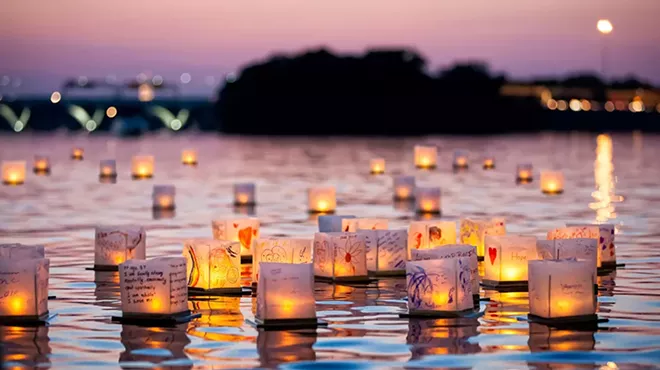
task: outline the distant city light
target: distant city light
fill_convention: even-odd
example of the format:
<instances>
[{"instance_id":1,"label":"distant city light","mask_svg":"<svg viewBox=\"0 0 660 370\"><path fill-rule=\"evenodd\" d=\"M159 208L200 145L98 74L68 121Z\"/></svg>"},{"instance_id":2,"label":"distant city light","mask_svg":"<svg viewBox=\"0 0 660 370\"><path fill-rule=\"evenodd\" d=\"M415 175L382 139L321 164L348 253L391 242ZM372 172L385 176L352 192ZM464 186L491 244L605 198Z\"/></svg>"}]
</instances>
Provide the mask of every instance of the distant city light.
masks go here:
<instances>
[{"instance_id":1,"label":"distant city light","mask_svg":"<svg viewBox=\"0 0 660 370\"><path fill-rule=\"evenodd\" d=\"M563 111L567 110L568 106L567 102L564 100L560 100L558 101L557 102L557 109L561 111Z\"/></svg>"},{"instance_id":2,"label":"distant city light","mask_svg":"<svg viewBox=\"0 0 660 370\"><path fill-rule=\"evenodd\" d=\"M152 82L154 86L158 86L162 85L164 81L162 76L158 75L156 75L152 78Z\"/></svg>"},{"instance_id":3,"label":"distant city light","mask_svg":"<svg viewBox=\"0 0 660 370\"><path fill-rule=\"evenodd\" d=\"M95 130L97 127L97 123L93 120L88 120L85 124L85 129L90 132Z\"/></svg>"},{"instance_id":4,"label":"distant city light","mask_svg":"<svg viewBox=\"0 0 660 370\"><path fill-rule=\"evenodd\" d=\"M557 109L558 105L557 101L553 99L549 99L547 102L547 108L551 110L553 110Z\"/></svg>"},{"instance_id":5,"label":"distant city light","mask_svg":"<svg viewBox=\"0 0 660 370\"><path fill-rule=\"evenodd\" d=\"M581 109L581 105L580 101L576 99L573 99L569 101L569 106L572 111L578 111Z\"/></svg>"},{"instance_id":6,"label":"distant city light","mask_svg":"<svg viewBox=\"0 0 660 370\"><path fill-rule=\"evenodd\" d=\"M59 91L55 91L51 94L50 99L51 103L56 104L60 102L61 100L61 94Z\"/></svg>"},{"instance_id":7,"label":"distant city light","mask_svg":"<svg viewBox=\"0 0 660 370\"><path fill-rule=\"evenodd\" d=\"M106 116L109 118L114 118L117 114L117 108L113 106L111 106L107 108L106 112Z\"/></svg>"},{"instance_id":8,"label":"distant city light","mask_svg":"<svg viewBox=\"0 0 660 370\"><path fill-rule=\"evenodd\" d=\"M602 34L608 34L612 32L613 30L613 26L611 22L606 19L602 19L597 22L597 27L598 31Z\"/></svg>"},{"instance_id":9,"label":"distant city light","mask_svg":"<svg viewBox=\"0 0 660 370\"><path fill-rule=\"evenodd\" d=\"M237 78L235 73L228 73L225 78L226 80L226 82L231 83L235 82Z\"/></svg>"},{"instance_id":10,"label":"distant city light","mask_svg":"<svg viewBox=\"0 0 660 370\"><path fill-rule=\"evenodd\" d=\"M643 102L638 100L632 101L634 102L629 103L629 110L636 113L643 112L645 109Z\"/></svg>"},{"instance_id":11,"label":"distant city light","mask_svg":"<svg viewBox=\"0 0 660 370\"><path fill-rule=\"evenodd\" d=\"M147 81L147 75L144 73L139 73L136 78L137 82L141 84Z\"/></svg>"},{"instance_id":12,"label":"distant city light","mask_svg":"<svg viewBox=\"0 0 660 370\"><path fill-rule=\"evenodd\" d=\"M191 75L188 73L183 73L182 75L181 73L180 79L181 83L186 84L190 83L191 81Z\"/></svg>"},{"instance_id":13,"label":"distant city light","mask_svg":"<svg viewBox=\"0 0 660 370\"><path fill-rule=\"evenodd\" d=\"M79 76L77 80L78 85L83 87L87 85L88 81L88 78L85 76Z\"/></svg>"},{"instance_id":14,"label":"distant city light","mask_svg":"<svg viewBox=\"0 0 660 370\"><path fill-rule=\"evenodd\" d=\"M605 104L605 110L609 112L613 112L615 108L615 106L613 102L609 101L608 100Z\"/></svg>"},{"instance_id":15,"label":"distant city light","mask_svg":"<svg viewBox=\"0 0 660 370\"><path fill-rule=\"evenodd\" d=\"M584 99L580 101L580 108L584 111L590 111L591 109L591 104L588 100Z\"/></svg>"},{"instance_id":16,"label":"distant city light","mask_svg":"<svg viewBox=\"0 0 660 370\"><path fill-rule=\"evenodd\" d=\"M141 84L138 88L138 97L139 101L143 102L147 102L153 100L154 98L154 91L152 87L146 84Z\"/></svg>"},{"instance_id":17,"label":"distant city light","mask_svg":"<svg viewBox=\"0 0 660 370\"><path fill-rule=\"evenodd\" d=\"M19 132L23 130L25 126L23 122L19 120L17 120L14 124L13 128L15 132Z\"/></svg>"}]
</instances>

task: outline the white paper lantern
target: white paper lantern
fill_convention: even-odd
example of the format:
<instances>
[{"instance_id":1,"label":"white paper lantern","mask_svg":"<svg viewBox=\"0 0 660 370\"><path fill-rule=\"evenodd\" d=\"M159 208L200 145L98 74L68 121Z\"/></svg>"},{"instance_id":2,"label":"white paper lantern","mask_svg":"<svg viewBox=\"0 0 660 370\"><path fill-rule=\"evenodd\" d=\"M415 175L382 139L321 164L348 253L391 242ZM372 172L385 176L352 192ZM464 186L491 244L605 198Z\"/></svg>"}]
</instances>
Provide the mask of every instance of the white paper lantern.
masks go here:
<instances>
[{"instance_id":1,"label":"white paper lantern","mask_svg":"<svg viewBox=\"0 0 660 370\"><path fill-rule=\"evenodd\" d=\"M519 286L526 285L528 278L528 262L534 260L538 260L536 245L538 240L533 236L507 235L493 236L495 235L487 235L485 239L486 256L484 263L485 268L484 281L484 285L492 287L496 287Z\"/></svg>"},{"instance_id":2,"label":"white paper lantern","mask_svg":"<svg viewBox=\"0 0 660 370\"><path fill-rule=\"evenodd\" d=\"M532 164L528 164L526 163L524 164L518 164L516 170L516 181L520 183L527 183L532 181L533 179L533 168Z\"/></svg>"},{"instance_id":3,"label":"white paper lantern","mask_svg":"<svg viewBox=\"0 0 660 370\"><path fill-rule=\"evenodd\" d=\"M414 261L426 260L445 259L465 258L469 261L469 265L471 274L470 278L472 293L477 296L477 303L478 301L480 279L478 265L478 260L475 246L469 245L461 245L453 244L434 247L432 249L412 250L411 255L411 260Z\"/></svg>"},{"instance_id":4,"label":"white paper lantern","mask_svg":"<svg viewBox=\"0 0 660 370\"><path fill-rule=\"evenodd\" d=\"M477 247L477 253L480 259L484 259L485 255L484 246L484 242L486 235L505 235L506 233L505 221L503 218L481 219L462 218L460 222L460 242L463 244L473 245Z\"/></svg>"},{"instance_id":5,"label":"white paper lantern","mask_svg":"<svg viewBox=\"0 0 660 370\"><path fill-rule=\"evenodd\" d=\"M261 262L259 267L260 271L257 292L256 320L258 324L267 325L272 322L278 323L295 321L299 322L310 321L316 323L316 306L314 296L314 288L313 267L311 263L297 264Z\"/></svg>"},{"instance_id":6,"label":"white paper lantern","mask_svg":"<svg viewBox=\"0 0 660 370\"><path fill-rule=\"evenodd\" d=\"M318 220L319 232L342 232L342 219L353 219L356 217L352 215L319 215Z\"/></svg>"},{"instance_id":7,"label":"white paper lantern","mask_svg":"<svg viewBox=\"0 0 660 370\"><path fill-rule=\"evenodd\" d=\"M431 169L437 167L437 147L433 146L426 146L416 145L414 148L414 161L417 168L427 169Z\"/></svg>"},{"instance_id":8,"label":"white paper lantern","mask_svg":"<svg viewBox=\"0 0 660 370\"><path fill-rule=\"evenodd\" d=\"M24 259L7 258L1 257L0 262L0 320L28 320L41 318L48 313L48 291L49 269L49 259L42 258Z\"/></svg>"},{"instance_id":9,"label":"white paper lantern","mask_svg":"<svg viewBox=\"0 0 660 370\"><path fill-rule=\"evenodd\" d=\"M259 279L260 265L261 262L283 263L295 264L308 263L312 262L312 239L290 238L267 238L265 239L257 239L254 247L252 273L252 282L257 283Z\"/></svg>"},{"instance_id":10,"label":"white paper lantern","mask_svg":"<svg viewBox=\"0 0 660 370\"><path fill-rule=\"evenodd\" d=\"M599 267L608 268L612 268L616 267L615 229L615 225L611 224L567 224L567 228L578 228L572 230L582 234L589 233L589 238L592 238L595 233L595 228L598 227L598 255ZM581 227L583 231L579 231Z\"/></svg>"},{"instance_id":11,"label":"white paper lantern","mask_svg":"<svg viewBox=\"0 0 660 370\"><path fill-rule=\"evenodd\" d=\"M343 218L342 221L342 227L341 231L346 232L355 232L359 230L384 230L388 228L388 220L383 218Z\"/></svg>"},{"instance_id":12,"label":"white paper lantern","mask_svg":"<svg viewBox=\"0 0 660 370\"><path fill-rule=\"evenodd\" d=\"M402 230L357 230L358 234L364 236L367 256L367 270L379 276L405 275L405 264L407 257L407 230Z\"/></svg>"},{"instance_id":13,"label":"white paper lantern","mask_svg":"<svg viewBox=\"0 0 660 370\"><path fill-rule=\"evenodd\" d=\"M410 315L431 316L436 316L450 315L472 310L474 306L471 279L470 263L468 258L455 258L453 259L438 259L418 261L408 261L406 265L406 278L408 298L408 307Z\"/></svg>"},{"instance_id":14,"label":"white paper lantern","mask_svg":"<svg viewBox=\"0 0 660 370\"><path fill-rule=\"evenodd\" d=\"M415 209L417 213L428 214L440 214L441 210L441 189L438 187L417 187L415 193Z\"/></svg>"},{"instance_id":15,"label":"white paper lantern","mask_svg":"<svg viewBox=\"0 0 660 370\"><path fill-rule=\"evenodd\" d=\"M413 199L414 197L416 185L416 181L414 176L396 176L393 180L393 185L394 199L401 200L406 200Z\"/></svg>"},{"instance_id":16,"label":"white paper lantern","mask_svg":"<svg viewBox=\"0 0 660 370\"><path fill-rule=\"evenodd\" d=\"M20 185L24 183L26 174L26 161L2 161L2 172L3 184L8 185Z\"/></svg>"},{"instance_id":17,"label":"white paper lantern","mask_svg":"<svg viewBox=\"0 0 660 370\"><path fill-rule=\"evenodd\" d=\"M197 151L192 149L185 149L187 150L182 150L181 158L182 164L192 166L194 166L198 164L197 157Z\"/></svg>"},{"instance_id":18,"label":"white paper lantern","mask_svg":"<svg viewBox=\"0 0 660 370\"><path fill-rule=\"evenodd\" d=\"M565 260L540 260L529 262L529 300L530 317L538 317L544 319L560 320L569 318L574 319L594 320L596 308L596 294L594 290L594 281L592 272L591 262L587 261Z\"/></svg>"},{"instance_id":19,"label":"white paper lantern","mask_svg":"<svg viewBox=\"0 0 660 370\"><path fill-rule=\"evenodd\" d=\"M454 152L453 159L453 168L456 169L466 169L469 167L469 163L468 154L466 151L458 150Z\"/></svg>"},{"instance_id":20,"label":"white paper lantern","mask_svg":"<svg viewBox=\"0 0 660 370\"><path fill-rule=\"evenodd\" d=\"M385 171L385 159L383 158L375 158L370 161L370 173L373 174L383 174Z\"/></svg>"},{"instance_id":21,"label":"white paper lantern","mask_svg":"<svg viewBox=\"0 0 660 370\"><path fill-rule=\"evenodd\" d=\"M440 246L457 243L456 222L449 221L430 220L432 221L413 221L409 224L407 245L408 255L410 259L412 250L418 250L429 249Z\"/></svg>"},{"instance_id":22,"label":"white paper lantern","mask_svg":"<svg viewBox=\"0 0 660 370\"><path fill-rule=\"evenodd\" d=\"M7 259L14 259L18 260L29 259L39 259L45 257L45 249L43 245L25 245L17 243L11 244L0 244L0 258Z\"/></svg>"},{"instance_id":23,"label":"white paper lantern","mask_svg":"<svg viewBox=\"0 0 660 370\"><path fill-rule=\"evenodd\" d=\"M368 280L366 241L364 236L356 233L340 232L342 233L316 233L314 239L314 269L316 277L343 281L359 281Z\"/></svg>"},{"instance_id":24,"label":"white paper lantern","mask_svg":"<svg viewBox=\"0 0 660 370\"><path fill-rule=\"evenodd\" d=\"M132 167L131 165L132 173L132 177L135 179L142 179L149 178L153 177L154 169L154 157L149 155L141 155L132 157Z\"/></svg>"},{"instance_id":25,"label":"white paper lantern","mask_svg":"<svg viewBox=\"0 0 660 370\"><path fill-rule=\"evenodd\" d=\"M95 268L116 268L119 264L132 259L144 260L146 255L146 234L144 228L133 226L97 226L95 230Z\"/></svg>"},{"instance_id":26,"label":"white paper lantern","mask_svg":"<svg viewBox=\"0 0 660 370\"><path fill-rule=\"evenodd\" d=\"M33 168L33 172L37 174L46 174L50 173L50 161L48 156L40 155L35 155L34 157Z\"/></svg>"},{"instance_id":27,"label":"white paper lantern","mask_svg":"<svg viewBox=\"0 0 660 370\"><path fill-rule=\"evenodd\" d=\"M237 292L242 292L240 277L241 262L240 257L240 244L236 242L208 239L195 239L184 242L184 247L183 254L186 259L186 274L189 287L203 289L208 291L227 292L225 293Z\"/></svg>"},{"instance_id":28,"label":"white paper lantern","mask_svg":"<svg viewBox=\"0 0 660 370\"><path fill-rule=\"evenodd\" d=\"M592 268L595 282L597 277L598 253L598 244L596 239L588 238L575 238L572 239L537 240L537 252L539 259L548 260L575 259L589 261Z\"/></svg>"},{"instance_id":29,"label":"white paper lantern","mask_svg":"<svg viewBox=\"0 0 660 370\"><path fill-rule=\"evenodd\" d=\"M71 158L74 160L83 160L84 154L84 149L80 147L76 147L72 149Z\"/></svg>"},{"instance_id":30,"label":"white paper lantern","mask_svg":"<svg viewBox=\"0 0 660 370\"><path fill-rule=\"evenodd\" d=\"M256 185L253 183L238 183L234 185L234 205L238 206L247 205L256 205Z\"/></svg>"},{"instance_id":31,"label":"white paper lantern","mask_svg":"<svg viewBox=\"0 0 660 370\"><path fill-rule=\"evenodd\" d=\"M121 307L124 317L135 316L174 316L188 312L188 298L186 268L186 258L180 257L160 257L147 260L130 260L120 264L119 268L121 299Z\"/></svg>"},{"instance_id":32,"label":"white paper lantern","mask_svg":"<svg viewBox=\"0 0 660 370\"><path fill-rule=\"evenodd\" d=\"M541 171L541 175L540 179L541 187L542 192L548 194L558 194L563 193L564 189L564 177L562 173L558 171Z\"/></svg>"},{"instance_id":33,"label":"white paper lantern","mask_svg":"<svg viewBox=\"0 0 660 370\"><path fill-rule=\"evenodd\" d=\"M174 185L154 185L152 195L153 209L164 210L172 210L176 208L175 202L175 198L176 190Z\"/></svg>"},{"instance_id":34,"label":"white paper lantern","mask_svg":"<svg viewBox=\"0 0 660 370\"><path fill-rule=\"evenodd\" d=\"M336 195L335 188L331 186L326 187L314 187L308 189L308 210L313 213L331 213L335 211L336 207Z\"/></svg>"},{"instance_id":35,"label":"white paper lantern","mask_svg":"<svg viewBox=\"0 0 660 370\"><path fill-rule=\"evenodd\" d=\"M217 219L212 221L212 230L214 239L221 240L235 241L240 243L240 254L243 259L247 258L251 260L254 242L259 236L260 222L258 218L236 218L234 219Z\"/></svg>"},{"instance_id":36,"label":"white paper lantern","mask_svg":"<svg viewBox=\"0 0 660 370\"><path fill-rule=\"evenodd\" d=\"M117 176L116 167L116 161L112 159L109 159L100 161L99 176L102 178L112 178Z\"/></svg>"}]
</instances>

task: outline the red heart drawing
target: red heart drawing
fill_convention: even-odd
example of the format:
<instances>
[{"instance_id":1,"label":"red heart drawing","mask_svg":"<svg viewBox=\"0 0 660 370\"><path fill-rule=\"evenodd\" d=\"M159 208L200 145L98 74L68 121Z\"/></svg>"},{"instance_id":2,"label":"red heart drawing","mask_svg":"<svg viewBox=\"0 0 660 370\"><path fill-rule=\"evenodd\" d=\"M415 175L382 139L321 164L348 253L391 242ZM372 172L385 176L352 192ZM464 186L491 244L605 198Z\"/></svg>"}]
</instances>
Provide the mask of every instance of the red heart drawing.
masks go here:
<instances>
[{"instance_id":1,"label":"red heart drawing","mask_svg":"<svg viewBox=\"0 0 660 370\"><path fill-rule=\"evenodd\" d=\"M253 230L253 235L256 236L258 231L256 228Z\"/></svg>"},{"instance_id":2,"label":"red heart drawing","mask_svg":"<svg viewBox=\"0 0 660 370\"><path fill-rule=\"evenodd\" d=\"M238 228L238 224L237 223L233 223L234 228Z\"/></svg>"},{"instance_id":3,"label":"red heart drawing","mask_svg":"<svg viewBox=\"0 0 660 370\"><path fill-rule=\"evenodd\" d=\"M493 265L495 260L497 256L497 249L495 248L489 247L488 250L489 256L491 263L491 265Z\"/></svg>"}]
</instances>

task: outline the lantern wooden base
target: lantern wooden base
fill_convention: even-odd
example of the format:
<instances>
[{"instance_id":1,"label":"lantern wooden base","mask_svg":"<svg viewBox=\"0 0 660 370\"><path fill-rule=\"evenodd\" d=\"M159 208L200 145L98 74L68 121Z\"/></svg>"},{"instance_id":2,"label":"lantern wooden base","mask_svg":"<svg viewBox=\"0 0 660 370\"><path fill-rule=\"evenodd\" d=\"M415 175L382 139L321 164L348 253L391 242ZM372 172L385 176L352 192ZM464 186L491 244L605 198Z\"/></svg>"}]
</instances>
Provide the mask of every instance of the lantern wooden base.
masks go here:
<instances>
[{"instance_id":1,"label":"lantern wooden base","mask_svg":"<svg viewBox=\"0 0 660 370\"><path fill-rule=\"evenodd\" d=\"M554 191L542 190L542 193L549 195L558 195L563 193L563 190Z\"/></svg>"},{"instance_id":2,"label":"lantern wooden base","mask_svg":"<svg viewBox=\"0 0 660 370\"><path fill-rule=\"evenodd\" d=\"M154 212L161 211L174 211L176 208L176 206L174 205L166 207L158 206L153 206L152 209Z\"/></svg>"},{"instance_id":3,"label":"lantern wooden base","mask_svg":"<svg viewBox=\"0 0 660 370\"><path fill-rule=\"evenodd\" d=\"M564 326L572 328L576 326L591 325L595 326L599 323L607 322L609 319L600 319L596 314L565 317L548 319L532 314L528 314L528 321L555 327L560 327Z\"/></svg>"},{"instance_id":4,"label":"lantern wooden base","mask_svg":"<svg viewBox=\"0 0 660 370\"><path fill-rule=\"evenodd\" d=\"M416 213L418 215L428 215L437 216L441 216L441 210L433 211L427 211L417 210Z\"/></svg>"},{"instance_id":5,"label":"lantern wooden base","mask_svg":"<svg viewBox=\"0 0 660 370\"><path fill-rule=\"evenodd\" d=\"M144 180L153 178L153 175L140 175L132 174L132 179L135 180Z\"/></svg>"},{"instance_id":6,"label":"lantern wooden base","mask_svg":"<svg viewBox=\"0 0 660 370\"><path fill-rule=\"evenodd\" d=\"M172 326L177 324L186 323L203 315L200 313L192 313L188 310L182 312L173 314L129 314L125 313L120 316L112 316L111 321L120 323L139 326Z\"/></svg>"},{"instance_id":7,"label":"lantern wooden base","mask_svg":"<svg viewBox=\"0 0 660 370\"><path fill-rule=\"evenodd\" d=\"M23 185L24 183L24 181L15 181L11 182L7 181L3 181L3 183L4 185L13 186Z\"/></svg>"},{"instance_id":8,"label":"lantern wooden base","mask_svg":"<svg viewBox=\"0 0 660 370\"><path fill-rule=\"evenodd\" d=\"M405 277L406 275L406 271L404 270L390 270L388 271L369 271L369 276L376 278L401 277Z\"/></svg>"},{"instance_id":9,"label":"lantern wooden base","mask_svg":"<svg viewBox=\"0 0 660 370\"><path fill-rule=\"evenodd\" d=\"M425 170L433 170L437 168L437 165L433 165L427 166L416 165L417 170L418 169Z\"/></svg>"},{"instance_id":10,"label":"lantern wooden base","mask_svg":"<svg viewBox=\"0 0 660 370\"><path fill-rule=\"evenodd\" d=\"M119 270L118 265L96 265L96 263L93 267L89 267L85 268L85 270L96 271L117 271Z\"/></svg>"},{"instance_id":11,"label":"lantern wooden base","mask_svg":"<svg viewBox=\"0 0 660 370\"><path fill-rule=\"evenodd\" d=\"M598 275L601 276L606 275L610 273L620 267L625 267L625 264L618 264L615 262L603 262L599 268L597 270Z\"/></svg>"},{"instance_id":12,"label":"lantern wooden base","mask_svg":"<svg viewBox=\"0 0 660 370\"><path fill-rule=\"evenodd\" d=\"M232 288L225 288L207 289L192 287L188 287L188 297L211 296L237 296L252 295L252 289L244 287Z\"/></svg>"},{"instance_id":13,"label":"lantern wooden base","mask_svg":"<svg viewBox=\"0 0 660 370\"><path fill-rule=\"evenodd\" d=\"M495 169L495 165L494 164L492 165L483 165L483 169L486 170L488 170Z\"/></svg>"},{"instance_id":14,"label":"lantern wooden base","mask_svg":"<svg viewBox=\"0 0 660 370\"><path fill-rule=\"evenodd\" d=\"M331 215L335 214L335 210L329 211L328 211L310 210L312 209L308 210L308 213L312 215Z\"/></svg>"},{"instance_id":15,"label":"lantern wooden base","mask_svg":"<svg viewBox=\"0 0 660 370\"><path fill-rule=\"evenodd\" d=\"M479 294L473 294L473 301L475 309L478 309L480 306L481 298Z\"/></svg>"},{"instance_id":16,"label":"lantern wooden base","mask_svg":"<svg viewBox=\"0 0 660 370\"><path fill-rule=\"evenodd\" d=\"M117 177L116 175L114 176L99 176L99 183L108 184L115 184L117 181Z\"/></svg>"},{"instance_id":17,"label":"lantern wooden base","mask_svg":"<svg viewBox=\"0 0 660 370\"><path fill-rule=\"evenodd\" d=\"M485 259L485 257L483 256L478 256L477 259L479 261L484 261Z\"/></svg>"},{"instance_id":18,"label":"lantern wooden base","mask_svg":"<svg viewBox=\"0 0 660 370\"><path fill-rule=\"evenodd\" d=\"M373 175L381 175L385 173L385 171L370 171L370 174Z\"/></svg>"},{"instance_id":19,"label":"lantern wooden base","mask_svg":"<svg viewBox=\"0 0 660 370\"><path fill-rule=\"evenodd\" d=\"M183 162L181 163L185 166L196 167L198 164L198 162L196 161L192 162Z\"/></svg>"},{"instance_id":20,"label":"lantern wooden base","mask_svg":"<svg viewBox=\"0 0 660 370\"><path fill-rule=\"evenodd\" d=\"M372 277L368 276L360 276L340 277L330 278L332 277L318 276L314 275L315 281L330 283L335 283L341 285L364 285L369 284L374 281L376 281L376 279Z\"/></svg>"},{"instance_id":21,"label":"lantern wooden base","mask_svg":"<svg viewBox=\"0 0 660 370\"><path fill-rule=\"evenodd\" d=\"M516 180L516 183L519 184L528 184L533 182L533 178L522 178L518 177Z\"/></svg>"},{"instance_id":22,"label":"lantern wooden base","mask_svg":"<svg viewBox=\"0 0 660 370\"><path fill-rule=\"evenodd\" d=\"M286 330L315 328L328 326L328 323L317 318L313 318L309 319L280 319L262 320L258 319L250 320L246 320L246 322L260 329L269 330Z\"/></svg>"},{"instance_id":23,"label":"lantern wooden base","mask_svg":"<svg viewBox=\"0 0 660 370\"><path fill-rule=\"evenodd\" d=\"M83 156L71 155L71 159L74 160L82 161L84 157Z\"/></svg>"},{"instance_id":24,"label":"lantern wooden base","mask_svg":"<svg viewBox=\"0 0 660 370\"><path fill-rule=\"evenodd\" d=\"M516 281L512 282L506 281L494 281L485 279L481 281L481 285L484 289L495 290L503 292L523 292L528 290L528 281Z\"/></svg>"},{"instance_id":25,"label":"lantern wooden base","mask_svg":"<svg viewBox=\"0 0 660 370\"><path fill-rule=\"evenodd\" d=\"M51 319L58 315L56 314L50 314L48 311L43 314L38 316L36 315L12 316L0 316L0 325L30 327L47 325Z\"/></svg>"},{"instance_id":26,"label":"lantern wooden base","mask_svg":"<svg viewBox=\"0 0 660 370\"><path fill-rule=\"evenodd\" d=\"M171 219L175 217L176 215L175 209L160 209L162 208L154 209L156 208L152 209L152 218L156 220L159 219Z\"/></svg>"},{"instance_id":27,"label":"lantern wooden base","mask_svg":"<svg viewBox=\"0 0 660 370\"><path fill-rule=\"evenodd\" d=\"M33 171L33 173L37 175L41 175L45 176L50 175L50 169L42 169L34 168Z\"/></svg>"},{"instance_id":28,"label":"lantern wooden base","mask_svg":"<svg viewBox=\"0 0 660 370\"><path fill-rule=\"evenodd\" d=\"M459 165L453 164L452 166L454 171L457 172L458 172L469 169L469 165Z\"/></svg>"},{"instance_id":29,"label":"lantern wooden base","mask_svg":"<svg viewBox=\"0 0 660 370\"><path fill-rule=\"evenodd\" d=\"M455 318L478 317L483 314L478 310L473 308L461 311L425 311L423 310L417 311L398 314L400 318Z\"/></svg>"},{"instance_id":30,"label":"lantern wooden base","mask_svg":"<svg viewBox=\"0 0 660 370\"><path fill-rule=\"evenodd\" d=\"M256 206L256 202L251 202L243 203L234 201L233 206L236 208L246 207L244 208L253 208Z\"/></svg>"}]
</instances>

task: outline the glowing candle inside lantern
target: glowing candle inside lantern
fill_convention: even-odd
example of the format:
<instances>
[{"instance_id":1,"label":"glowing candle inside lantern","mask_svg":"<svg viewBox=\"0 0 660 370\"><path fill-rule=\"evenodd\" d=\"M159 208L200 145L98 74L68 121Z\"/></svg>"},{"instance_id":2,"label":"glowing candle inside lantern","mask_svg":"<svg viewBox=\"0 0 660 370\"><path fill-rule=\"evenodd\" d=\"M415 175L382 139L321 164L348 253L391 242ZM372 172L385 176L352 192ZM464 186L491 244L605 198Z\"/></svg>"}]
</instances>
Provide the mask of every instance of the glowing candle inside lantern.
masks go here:
<instances>
[{"instance_id":1,"label":"glowing candle inside lantern","mask_svg":"<svg viewBox=\"0 0 660 370\"><path fill-rule=\"evenodd\" d=\"M483 168L486 169L491 169L495 168L495 159L492 157L486 157L484 160L483 164Z\"/></svg>"},{"instance_id":2,"label":"glowing candle inside lantern","mask_svg":"<svg viewBox=\"0 0 660 370\"><path fill-rule=\"evenodd\" d=\"M75 160L82 160L84 156L84 150L83 148L75 147L77 148L73 148L72 151L71 158Z\"/></svg>"},{"instance_id":3,"label":"glowing candle inside lantern","mask_svg":"<svg viewBox=\"0 0 660 370\"><path fill-rule=\"evenodd\" d=\"M385 171L385 159L383 158L376 158L371 160L370 164L371 174L383 174Z\"/></svg>"},{"instance_id":4,"label":"glowing candle inside lantern","mask_svg":"<svg viewBox=\"0 0 660 370\"><path fill-rule=\"evenodd\" d=\"M134 156L132 159L132 175L134 179L139 179L150 178L153 176L154 168L154 156Z\"/></svg>"},{"instance_id":5,"label":"glowing candle inside lantern","mask_svg":"<svg viewBox=\"0 0 660 370\"><path fill-rule=\"evenodd\" d=\"M464 169L468 168L469 165L468 160L468 156L467 152L458 150L454 152L453 164L453 168L456 169Z\"/></svg>"},{"instance_id":6,"label":"glowing candle inside lantern","mask_svg":"<svg viewBox=\"0 0 660 370\"><path fill-rule=\"evenodd\" d=\"M528 182L532 181L533 177L533 168L532 164L518 164L516 170L517 176L516 180L519 182Z\"/></svg>"},{"instance_id":7,"label":"glowing candle inside lantern","mask_svg":"<svg viewBox=\"0 0 660 370\"><path fill-rule=\"evenodd\" d=\"M99 175L101 177L116 177L117 175L116 168L116 164L115 160L111 159L106 159L108 160L101 160L100 162Z\"/></svg>"},{"instance_id":8,"label":"glowing candle inside lantern","mask_svg":"<svg viewBox=\"0 0 660 370\"><path fill-rule=\"evenodd\" d=\"M186 241L184 244L183 256L187 258L187 267L188 287L207 289L236 290L240 291L241 286L240 281L241 276L240 271L240 244L236 242L208 239L196 239Z\"/></svg>"},{"instance_id":9,"label":"glowing candle inside lantern","mask_svg":"<svg viewBox=\"0 0 660 370\"><path fill-rule=\"evenodd\" d=\"M253 183L239 183L234 185L234 205L252 205L256 204L256 199L255 192L256 185Z\"/></svg>"},{"instance_id":10,"label":"glowing candle inside lantern","mask_svg":"<svg viewBox=\"0 0 660 370\"><path fill-rule=\"evenodd\" d=\"M195 165L198 163L197 160L197 152L194 150L189 149L187 150L183 150L182 152L181 159L183 164L186 165Z\"/></svg>"},{"instance_id":11,"label":"glowing candle inside lantern","mask_svg":"<svg viewBox=\"0 0 660 370\"><path fill-rule=\"evenodd\" d=\"M441 209L441 192L440 188L435 187L423 188L418 187L415 192L415 196L416 210L417 213L429 213L436 214L440 213Z\"/></svg>"},{"instance_id":12,"label":"glowing candle inside lantern","mask_svg":"<svg viewBox=\"0 0 660 370\"><path fill-rule=\"evenodd\" d=\"M118 266L119 264L132 259L145 259L146 253L146 233L143 227L129 226L97 226L95 229L95 248L94 265L97 267Z\"/></svg>"},{"instance_id":13,"label":"glowing candle inside lantern","mask_svg":"<svg viewBox=\"0 0 660 370\"><path fill-rule=\"evenodd\" d=\"M562 173L557 171L541 171L541 189L543 193L550 194L558 194L563 192L564 181L564 177Z\"/></svg>"},{"instance_id":14,"label":"glowing candle inside lantern","mask_svg":"<svg viewBox=\"0 0 660 370\"><path fill-rule=\"evenodd\" d=\"M314 288L313 267L311 263L293 264L261 262L257 293L257 305L255 317L258 322L265 324L272 320L312 320L316 318L316 303L314 297Z\"/></svg>"},{"instance_id":15,"label":"glowing candle inside lantern","mask_svg":"<svg viewBox=\"0 0 660 370\"><path fill-rule=\"evenodd\" d=\"M437 164L437 148L434 146L424 146L418 145L414 147L414 163L417 168L421 168L428 169L435 168Z\"/></svg>"},{"instance_id":16,"label":"glowing candle inside lantern","mask_svg":"<svg viewBox=\"0 0 660 370\"><path fill-rule=\"evenodd\" d=\"M153 209L175 209L175 185L154 185L152 197L153 201Z\"/></svg>"},{"instance_id":17,"label":"glowing candle inside lantern","mask_svg":"<svg viewBox=\"0 0 660 370\"><path fill-rule=\"evenodd\" d=\"M334 212L336 207L336 195L334 187L315 187L308 189L308 208L310 212L326 213L330 212Z\"/></svg>"},{"instance_id":18,"label":"glowing candle inside lantern","mask_svg":"<svg viewBox=\"0 0 660 370\"><path fill-rule=\"evenodd\" d=\"M42 174L49 173L50 171L50 162L48 157L46 156L35 155L34 159L33 168L33 172L38 174Z\"/></svg>"},{"instance_id":19,"label":"glowing candle inside lantern","mask_svg":"<svg viewBox=\"0 0 660 370\"><path fill-rule=\"evenodd\" d=\"M2 161L2 171L3 183L6 185L19 185L24 183L26 171L26 161Z\"/></svg>"},{"instance_id":20,"label":"glowing candle inside lantern","mask_svg":"<svg viewBox=\"0 0 660 370\"><path fill-rule=\"evenodd\" d=\"M537 240L535 236L505 235L486 235L485 240L485 258L484 262L485 270L484 284L490 286L496 286L502 283L526 283L528 276L528 261L539 259L536 248Z\"/></svg>"},{"instance_id":21,"label":"glowing candle inside lantern","mask_svg":"<svg viewBox=\"0 0 660 370\"><path fill-rule=\"evenodd\" d=\"M42 316L48 312L48 290L49 268L49 260L44 258L18 259L1 257L0 260L0 271L3 277L0 277L0 318L5 317L19 316L36 317Z\"/></svg>"},{"instance_id":22,"label":"glowing candle inside lantern","mask_svg":"<svg viewBox=\"0 0 660 370\"><path fill-rule=\"evenodd\" d=\"M414 198L415 184L415 176L397 176L393 178L394 196L395 199L403 200L410 199Z\"/></svg>"}]
</instances>

